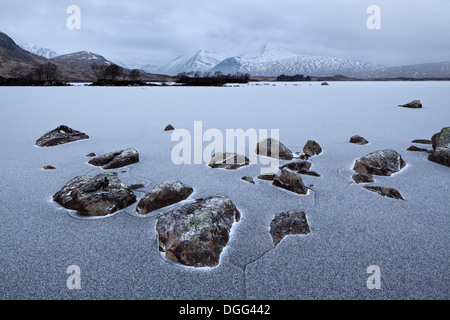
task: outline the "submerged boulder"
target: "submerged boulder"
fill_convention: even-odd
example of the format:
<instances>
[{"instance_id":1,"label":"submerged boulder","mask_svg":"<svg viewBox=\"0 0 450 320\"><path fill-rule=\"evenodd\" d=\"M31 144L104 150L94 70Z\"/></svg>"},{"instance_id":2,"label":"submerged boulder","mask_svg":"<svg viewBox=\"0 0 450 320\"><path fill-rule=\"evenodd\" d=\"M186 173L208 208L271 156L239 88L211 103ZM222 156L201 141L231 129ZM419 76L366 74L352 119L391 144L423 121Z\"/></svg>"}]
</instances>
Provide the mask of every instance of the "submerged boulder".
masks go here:
<instances>
[{"instance_id":1,"label":"submerged boulder","mask_svg":"<svg viewBox=\"0 0 450 320\"><path fill-rule=\"evenodd\" d=\"M176 181L166 181L161 183L156 186L141 199L136 207L136 211L140 214L145 214L163 207L168 206L186 199L193 193L193 188L184 184L178 180Z\"/></svg>"},{"instance_id":2,"label":"submerged boulder","mask_svg":"<svg viewBox=\"0 0 450 320\"><path fill-rule=\"evenodd\" d=\"M36 145L40 147L45 147L54 146L67 143L84 139L89 139L89 136L79 131L72 129L65 125L62 125L46 133L42 136L36 141Z\"/></svg>"},{"instance_id":3,"label":"submerged boulder","mask_svg":"<svg viewBox=\"0 0 450 320\"><path fill-rule=\"evenodd\" d=\"M386 149L373 152L362 158L356 160L353 170L358 173L366 173L383 176L388 176L399 171L404 168L406 164L403 160L400 154L398 154L395 150L391 149Z\"/></svg>"},{"instance_id":4,"label":"submerged boulder","mask_svg":"<svg viewBox=\"0 0 450 320\"><path fill-rule=\"evenodd\" d=\"M427 144L432 145L432 141L427 139L417 139L410 142L414 143L423 144Z\"/></svg>"},{"instance_id":5,"label":"submerged boulder","mask_svg":"<svg viewBox=\"0 0 450 320\"><path fill-rule=\"evenodd\" d=\"M136 196L129 188L122 184L116 173L102 173L95 176L78 176L72 179L59 191L53 196L53 200L68 209L79 211L82 214L92 216L104 216L126 207L136 201Z\"/></svg>"},{"instance_id":6,"label":"submerged boulder","mask_svg":"<svg viewBox=\"0 0 450 320\"><path fill-rule=\"evenodd\" d=\"M253 178L249 176L245 176L241 178L242 180L248 182L252 184L255 184L255 182Z\"/></svg>"},{"instance_id":7,"label":"submerged boulder","mask_svg":"<svg viewBox=\"0 0 450 320\"><path fill-rule=\"evenodd\" d=\"M375 192L383 196L391 198L404 200L404 199L398 190L394 189L395 188L390 188L378 186L363 186L364 188L373 192Z\"/></svg>"},{"instance_id":8,"label":"submerged boulder","mask_svg":"<svg viewBox=\"0 0 450 320\"><path fill-rule=\"evenodd\" d=\"M440 132L433 135L431 140L432 140L433 153L428 157L429 160L435 162L442 164L446 166L450 166L450 127L444 127Z\"/></svg>"},{"instance_id":9,"label":"submerged boulder","mask_svg":"<svg viewBox=\"0 0 450 320\"><path fill-rule=\"evenodd\" d=\"M279 213L273 219L270 226L270 233L272 237L275 247L286 235L301 234L306 234L310 233L310 229L304 211L299 211L291 210L291 211Z\"/></svg>"},{"instance_id":10,"label":"submerged boulder","mask_svg":"<svg viewBox=\"0 0 450 320\"><path fill-rule=\"evenodd\" d=\"M169 124L165 127L164 131L170 131L175 130L174 127L170 124Z\"/></svg>"},{"instance_id":11,"label":"submerged boulder","mask_svg":"<svg viewBox=\"0 0 450 320\"><path fill-rule=\"evenodd\" d=\"M411 146L407 148L407 151L423 152L427 152L428 150L423 148L419 148L415 146Z\"/></svg>"},{"instance_id":12,"label":"submerged boulder","mask_svg":"<svg viewBox=\"0 0 450 320\"><path fill-rule=\"evenodd\" d=\"M208 165L212 168L220 168L232 170L240 168L240 167L248 165L250 162L248 158L243 155L239 155L235 153L231 153L229 152L225 153L219 152L213 155Z\"/></svg>"},{"instance_id":13,"label":"submerged boulder","mask_svg":"<svg viewBox=\"0 0 450 320\"><path fill-rule=\"evenodd\" d=\"M322 151L322 149L321 147L316 141L312 140L308 140L304 147L303 146L303 151L306 155L310 157L315 155L319 155Z\"/></svg>"},{"instance_id":14,"label":"submerged boulder","mask_svg":"<svg viewBox=\"0 0 450 320\"><path fill-rule=\"evenodd\" d=\"M88 163L95 166L102 166L103 169L113 169L129 165L135 163L139 161L139 154L136 150L132 148L127 149L119 150L109 153L97 156L91 159Z\"/></svg>"},{"instance_id":15,"label":"submerged boulder","mask_svg":"<svg viewBox=\"0 0 450 320\"><path fill-rule=\"evenodd\" d=\"M221 253L223 249L229 241L230 233L233 223L240 220L240 213L230 199L223 194L195 200L195 202L182 205L168 212L157 221L156 228L158 233L159 245L159 251L164 252L166 257L187 266L198 267L213 267L218 265Z\"/></svg>"},{"instance_id":16,"label":"submerged boulder","mask_svg":"<svg viewBox=\"0 0 450 320\"><path fill-rule=\"evenodd\" d=\"M301 170L308 170L310 169L312 165L311 162L306 161L302 160L304 161L296 161L285 164L279 167L281 171L283 168L287 168L297 172Z\"/></svg>"},{"instance_id":17,"label":"submerged boulder","mask_svg":"<svg viewBox=\"0 0 450 320\"><path fill-rule=\"evenodd\" d=\"M399 107L414 108L422 108L422 105L420 101L418 100L414 100L410 102L402 105L399 105Z\"/></svg>"},{"instance_id":18,"label":"submerged boulder","mask_svg":"<svg viewBox=\"0 0 450 320\"><path fill-rule=\"evenodd\" d=\"M268 138L261 141L257 144L256 150L256 154L284 160L293 160L293 155L292 151L285 147L283 143L276 139L272 138Z\"/></svg>"},{"instance_id":19,"label":"submerged boulder","mask_svg":"<svg viewBox=\"0 0 450 320\"><path fill-rule=\"evenodd\" d=\"M301 177L299 174L292 170L287 168L282 168L280 176L274 179L272 184L275 186L294 192L300 194L307 194L308 190L306 186L305 186Z\"/></svg>"}]
</instances>

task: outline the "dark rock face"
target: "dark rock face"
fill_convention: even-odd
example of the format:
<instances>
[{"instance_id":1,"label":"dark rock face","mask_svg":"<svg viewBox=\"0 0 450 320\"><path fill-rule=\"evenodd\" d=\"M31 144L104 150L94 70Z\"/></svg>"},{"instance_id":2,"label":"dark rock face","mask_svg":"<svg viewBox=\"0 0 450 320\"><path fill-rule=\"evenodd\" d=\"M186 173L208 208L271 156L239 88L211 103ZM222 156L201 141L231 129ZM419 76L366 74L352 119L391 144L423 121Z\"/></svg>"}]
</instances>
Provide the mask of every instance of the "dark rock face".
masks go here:
<instances>
[{"instance_id":1,"label":"dark rock face","mask_svg":"<svg viewBox=\"0 0 450 320\"><path fill-rule=\"evenodd\" d=\"M45 147L54 146L67 143L84 139L89 139L89 136L81 132L68 127L68 126L62 125L46 133L42 136L36 141L36 145L40 147Z\"/></svg>"},{"instance_id":2,"label":"dark rock face","mask_svg":"<svg viewBox=\"0 0 450 320\"><path fill-rule=\"evenodd\" d=\"M276 174L264 174L260 175L256 178L263 180L269 181L273 181L277 176Z\"/></svg>"},{"instance_id":3,"label":"dark rock face","mask_svg":"<svg viewBox=\"0 0 450 320\"><path fill-rule=\"evenodd\" d=\"M403 160L401 156L394 150L390 149L386 149L373 152L362 158L356 160L353 170L358 173L367 173L375 175L385 176L389 176L394 173L399 171L404 168L406 164Z\"/></svg>"},{"instance_id":4,"label":"dark rock face","mask_svg":"<svg viewBox=\"0 0 450 320\"><path fill-rule=\"evenodd\" d=\"M364 145L370 143L367 140L362 137L358 135L355 135L351 137L349 142L352 143L360 145Z\"/></svg>"},{"instance_id":5,"label":"dark rock face","mask_svg":"<svg viewBox=\"0 0 450 320\"><path fill-rule=\"evenodd\" d=\"M313 140L308 140L304 147L303 148L303 152L310 157L315 155L319 155L322 151L322 149L318 143Z\"/></svg>"},{"instance_id":6,"label":"dark rock face","mask_svg":"<svg viewBox=\"0 0 450 320\"><path fill-rule=\"evenodd\" d=\"M169 124L165 127L164 131L170 131L174 130L174 127L170 124Z\"/></svg>"},{"instance_id":7,"label":"dark rock face","mask_svg":"<svg viewBox=\"0 0 450 320\"><path fill-rule=\"evenodd\" d=\"M255 182L253 178L248 176L244 176L243 178L242 176L242 180L243 180L252 184L255 184Z\"/></svg>"},{"instance_id":8,"label":"dark rock face","mask_svg":"<svg viewBox=\"0 0 450 320\"><path fill-rule=\"evenodd\" d=\"M414 151L418 152L422 151L423 152L427 152L428 150L423 148L419 148L415 146L411 146L406 150L409 151Z\"/></svg>"},{"instance_id":9,"label":"dark rock face","mask_svg":"<svg viewBox=\"0 0 450 320\"><path fill-rule=\"evenodd\" d=\"M256 150L256 154L284 160L293 160L293 153L279 141L273 138L269 138L261 141L257 144ZM277 153L278 150L278 155Z\"/></svg>"},{"instance_id":10,"label":"dark rock face","mask_svg":"<svg viewBox=\"0 0 450 320\"><path fill-rule=\"evenodd\" d=\"M187 266L198 267L213 267L218 265L221 253L223 249L227 244L229 240L229 234L232 227L233 223L240 220L240 213L230 199L224 195L218 195L206 198L198 199L194 202L180 206L158 219L156 227L159 237L159 250L165 253L166 257Z\"/></svg>"},{"instance_id":11,"label":"dark rock face","mask_svg":"<svg viewBox=\"0 0 450 320\"><path fill-rule=\"evenodd\" d=\"M115 173L103 173L95 176L79 176L72 179L59 191L53 196L53 200L68 209L77 210L83 214L91 216L104 216L126 207L136 201L136 197L130 189L123 185Z\"/></svg>"},{"instance_id":12,"label":"dark rock face","mask_svg":"<svg viewBox=\"0 0 450 320\"><path fill-rule=\"evenodd\" d=\"M360 183L367 183L374 182L374 180L371 174L365 173L360 173L352 176L352 178L355 182L359 184Z\"/></svg>"},{"instance_id":13,"label":"dark rock face","mask_svg":"<svg viewBox=\"0 0 450 320\"><path fill-rule=\"evenodd\" d=\"M225 169L234 170L247 165L251 162L249 160L247 157L233 153L228 153L230 152L224 153L218 152L213 155L208 165L212 168L221 168Z\"/></svg>"},{"instance_id":14,"label":"dark rock face","mask_svg":"<svg viewBox=\"0 0 450 320\"><path fill-rule=\"evenodd\" d=\"M305 161L296 161L294 162L293 162L280 166L280 170L284 169L282 168L287 168L297 172L301 170L309 170L311 167L311 162Z\"/></svg>"},{"instance_id":15,"label":"dark rock face","mask_svg":"<svg viewBox=\"0 0 450 320\"><path fill-rule=\"evenodd\" d=\"M310 231L307 221L305 213L302 211L297 211L291 210L291 211L280 213L275 216L271 223L270 228L270 233L272 237L275 247L286 235L299 234L308 234Z\"/></svg>"},{"instance_id":16,"label":"dark rock face","mask_svg":"<svg viewBox=\"0 0 450 320\"><path fill-rule=\"evenodd\" d=\"M190 187L177 180L178 181L166 181L161 183L156 186L141 199L136 207L136 211L141 214L146 214L150 212L163 207L168 206L183 200L187 199L193 192L193 188Z\"/></svg>"},{"instance_id":17,"label":"dark rock face","mask_svg":"<svg viewBox=\"0 0 450 320\"><path fill-rule=\"evenodd\" d=\"M103 169L112 169L121 167L138 162L139 160L139 153L135 149L129 148L128 149L120 150L113 152L101 155L91 159L88 163L95 166L102 166Z\"/></svg>"},{"instance_id":18,"label":"dark rock face","mask_svg":"<svg viewBox=\"0 0 450 320\"><path fill-rule=\"evenodd\" d=\"M400 192L393 188L390 188L378 186L363 186L364 188L373 192L375 192L383 196L392 198L404 200L404 199L400 193Z\"/></svg>"},{"instance_id":19,"label":"dark rock face","mask_svg":"<svg viewBox=\"0 0 450 320\"><path fill-rule=\"evenodd\" d=\"M417 139L410 142L414 143L423 144L427 144L431 145L432 143L432 141L427 139Z\"/></svg>"},{"instance_id":20,"label":"dark rock face","mask_svg":"<svg viewBox=\"0 0 450 320\"><path fill-rule=\"evenodd\" d=\"M432 139L432 144L434 152L427 158L431 161L436 162L450 167L450 127L444 127L440 132L433 135Z\"/></svg>"},{"instance_id":21,"label":"dark rock face","mask_svg":"<svg viewBox=\"0 0 450 320\"><path fill-rule=\"evenodd\" d=\"M402 105L399 105L399 107L414 108L422 108L422 105L420 101L418 100L414 100L410 102Z\"/></svg>"},{"instance_id":22,"label":"dark rock face","mask_svg":"<svg viewBox=\"0 0 450 320\"><path fill-rule=\"evenodd\" d=\"M291 170L287 168L283 168L281 172L280 176L274 179L272 184L278 187L300 194L307 194L308 190L306 186L304 184L300 175L292 170Z\"/></svg>"}]
</instances>

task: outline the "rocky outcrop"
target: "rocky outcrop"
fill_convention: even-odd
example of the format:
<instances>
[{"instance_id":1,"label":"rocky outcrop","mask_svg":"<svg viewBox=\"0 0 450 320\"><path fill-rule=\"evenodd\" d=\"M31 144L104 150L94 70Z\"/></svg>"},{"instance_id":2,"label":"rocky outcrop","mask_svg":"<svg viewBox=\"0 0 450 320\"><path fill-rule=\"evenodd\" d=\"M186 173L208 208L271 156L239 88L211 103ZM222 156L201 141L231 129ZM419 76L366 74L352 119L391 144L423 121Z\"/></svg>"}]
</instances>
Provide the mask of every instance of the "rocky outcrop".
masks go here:
<instances>
[{"instance_id":1,"label":"rocky outcrop","mask_svg":"<svg viewBox=\"0 0 450 320\"><path fill-rule=\"evenodd\" d=\"M308 190L306 186L305 186L301 177L299 174L292 170L287 168L282 168L280 176L274 179L272 184L275 186L294 192L300 194L307 194Z\"/></svg>"},{"instance_id":2,"label":"rocky outcrop","mask_svg":"<svg viewBox=\"0 0 450 320\"><path fill-rule=\"evenodd\" d=\"M85 139L89 139L89 136L79 131L72 129L65 125L62 125L46 133L42 136L36 141L36 145L40 147L47 147L59 145L71 142Z\"/></svg>"},{"instance_id":3,"label":"rocky outcrop","mask_svg":"<svg viewBox=\"0 0 450 320\"><path fill-rule=\"evenodd\" d=\"M415 146L409 146L411 147L407 148L407 151L422 152L427 152L428 150L423 148L419 148Z\"/></svg>"},{"instance_id":4,"label":"rocky outcrop","mask_svg":"<svg viewBox=\"0 0 450 320\"><path fill-rule=\"evenodd\" d=\"M364 145L369 143L366 139L358 135L355 135L351 137L349 141L351 143L360 145Z\"/></svg>"},{"instance_id":5,"label":"rocky outcrop","mask_svg":"<svg viewBox=\"0 0 450 320\"><path fill-rule=\"evenodd\" d=\"M116 173L103 173L95 176L79 176L72 179L59 191L53 196L53 200L68 209L79 211L82 214L92 216L104 216L126 207L136 201L136 196L129 188L122 184Z\"/></svg>"},{"instance_id":6,"label":"rocky outcrop","mask_svg":"<svg viewBox=\"0 0 450 320\"><path fill-rule=\"evenodd\" d=\"M253 178L248 176L244 176L243 178L242 176L242 180L243 180L252 184L255 184L255 182Z\"/></svg>"},{"instance_id":7,"label":"rocky outcrop","mask_svg":"<svg viewBox=\"0 0 450 320\"><path fill-rule=\"evenodd\" d=\"M256 154L280 159L285 160L293 160L293 153L278 140L273 138L269 138L261 141L257 144L256 150Z\"/></svg>"},{"instance_id":8,"label":"rocky outcrop","mask_svg":"<svg viewBox=\"0 0 450 320\"><path fill-rule=\"evenodd\" d=\"M280 213L275 216L271 223L270 228L270 233L272 237L275 247L286 235L301 234L306 234L310 233L310 229L304 211L299 211L291 210L291 211Z\"/></svg>"},{"instance_id":9,"label":"rocky outcrop","mask_svg":"<svg viewBox=\"0 0 450 320\"><path fill-rule=\"evenodd\" d=\"M394 150L390 149L386 149L373 152L362 158L356 160L353 170L358 173L368 173L373 175L388 176L399 171L404 168L406 164L403 160L401 156Z\"/></svg>"},{"instance_id":10,"label":"rocky outcrop","mask_svg":"<svg viewBox=\"0 0 450 320\"><path fill-rule=\"evenodd\" d=\"M410 102L402 105L399 105L399 107L414 108L422 108L422 105L420 101L418 100L414 100Z\"/></svg>"},{"instance_id":11,"label":"rocky outcrop","mask_svg":"<svg viewBox=\"0 0 450 320\"><path fill-rule=\"evenodd\" d=\"M400 193L400 192L393 188L390 188L378 186L363 186L364 188L373 192L375 192L383 196L391 198L404 200L404 199Z\"/></svg>"},{"instance_id":12,"label":"rocky outcrop","mask_svg":"<svg viewBox=\"0 0 450 320\"><path fill-rule=\"evenodd\" d=\"M322 149L321 147L316 141L312 140L308 140L304 147L303 146L303 151L306 155L310 157L315 155L319 155L322 151Z\"/></svg>"},{"instance_id":13,"label":"rocky outcrop","mask_svg":"<svg viewBox=\"0 0 450 320\"><path fill-rule=\"evenodd\" d=\"M432 141L427 139L417 139L410 142L414 143L423 144L427 144L431 145L432 143Z\"/></svg>"},{"instance_id":14,"label":"rocky outcrop","mask_svg":"<svg viewBox=\"0 0 450 320\"><path fill-rule=\"evenodd\" d=\"M175 130L174 127L170 124L169 124L165 127L164 131L170 131Z\"/></svg>"},{"instance_id":15,"label":"rocky outcrop","mask_svg":"<svg viewBox=\"0 0 450 320\"><path fill-rule=\"evenodd\" d=\"M161 183L156 186L141 199L136 207L136 211L140 214L146 214L152 211L168 206L186 199L193 193L193 188L184 184L178 180L176 181L166 181Z\"/></svg>"},{"instance_id":16,"label":"rocky outcrop","mask_svg":"<svg viewBox=\"0 0 450 320\"><path fill-rule=\"evenodd\" d=\"M352 176L352 178L355 182L359 184L360 183L367 183L374 182L374 180L371 174L365 173L360 173Z\"/></svg>"},{"instance_id":17,"label":"rocky outcrop","mask_svg":"<svg viewBox=\"0 0 450 320\"><path fill-rule=\"evenodd\" d=\"M103 169L113 169L129 165L135 163L139 161L139 154L136 150L132 148L127 148L129 149L120 150L105 154L101 155L91 159L88 163L95 166L102 166Z\"/></svg>"},{"instance_id":18,"label":"rocky outcrop","mask_svg":"<svg viewBox=\"0 0 450 320\"><path fill-rule=\"evenodd\" d=\"M432 139L433 153L427 158L431 161L436 162L442 164L446 166L450 166L450 127L444 127L440 132L433 135Z\"/></svg>"},{"instance_id":19,"label":"rocky outcrop","mask_svg":"<svg viewBox=\"0 0 450 320\"><path fill-rule=\"evenodd\" d=\"M212 168L221 168L225 169L234 170L247 165L251 162L249 160L247 157L233 153L228 152L226 153L218 152L213 155L208 165Z\"/></svg>"},{"instance_id":20,"label":"rocky outcrop","mask_svg":"<svg viewBox=\"0 0 450 320\"><path fill-rule=\"evenodd\" d=\"M240 213L230 199L224 195L219 195L195 200L195 202L180 206L168 212L157 221L156 228L158 235L160 252L164 252L166 257L187 266L198 267L214 267L218 265L221 253L223 249L229 241L230 233L233 223L240 220Z\"/></svg>"}]
</instances>

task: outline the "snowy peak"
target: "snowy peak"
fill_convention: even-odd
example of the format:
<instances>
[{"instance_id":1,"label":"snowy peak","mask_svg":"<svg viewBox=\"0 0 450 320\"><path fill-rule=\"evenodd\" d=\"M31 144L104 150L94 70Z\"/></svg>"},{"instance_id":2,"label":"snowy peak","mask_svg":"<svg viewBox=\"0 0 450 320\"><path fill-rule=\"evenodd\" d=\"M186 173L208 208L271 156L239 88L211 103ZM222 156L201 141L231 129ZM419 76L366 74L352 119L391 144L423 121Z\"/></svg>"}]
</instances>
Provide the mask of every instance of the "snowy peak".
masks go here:
<instances>
[{"instance_id":1,"label":"snowy peak","mask_svg":"<svg viewBox=\"0 0 450 320\"><path fill-rule=\"evenodd\" d=\"M57 56L51 59L58 62L59 62L71 64L88 63L93 64L93 63L100 64L104 64L109 65L113 63L109 61L102 56L88 51L81 51L73 53Z\"/></svg>"},{"instance_id":2,"label":"snowy peak","mask_svg":"<svg viewBox=\"0 0 450 320\"><path fill-rule=\"evenodd\" d=\"M54 51L50 49L38 46L39 45L33 44L26 43L18 45L23 49L39 56L49 59L56 57L58 54Z\"/></svg>"},{"instance_id":3,"label":"snowy peak","mask_svg":"<svg viewBox=\"0 0 450 320\"><path fill-rule=\"evenodd\" d=\"M182 72L199 71L204 72L208 71L220 62L223 58L221 55L204 49L201 49L191 54L183 55L176 58L165 65L155 70L159 73L171 75L176 75Z\"/></svg>"},{"instance_id":4,"label":"snowy peak","mask_svg":"<svg viewBox=\"0 0 450 320\"><path fill-rule=\"evenodd\" d=\"M259 48L254 52L248 53L243 55L242 57L244 58L261 60L262 61L270 61L281 60L295 57L297 55L287 50L269 44L265 44Z\"/></svg>"}]
</instances>

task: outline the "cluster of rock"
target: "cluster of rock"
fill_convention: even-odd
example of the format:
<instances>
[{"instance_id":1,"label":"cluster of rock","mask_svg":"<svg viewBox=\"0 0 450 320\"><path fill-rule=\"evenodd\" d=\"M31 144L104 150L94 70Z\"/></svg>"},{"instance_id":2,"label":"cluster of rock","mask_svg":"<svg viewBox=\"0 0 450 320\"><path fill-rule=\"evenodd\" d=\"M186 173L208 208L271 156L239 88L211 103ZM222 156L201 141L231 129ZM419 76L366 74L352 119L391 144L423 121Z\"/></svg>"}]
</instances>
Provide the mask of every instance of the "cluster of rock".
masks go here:
<instances>
[{"instance_id":1,"label":"cluster of rock","mask_svg":"<svg viewBox=\"0 0 450 320\"><path fill-rule=\"evenodd\" d=\"M374 182L372 175L386 176L390 176L394 173L398 172L406 166L406 164L399 153L392 149L386 149L373 152L361 158L356 160L353 169L357 174L351 176L356 183L367 183ZM377 186L364 186L365 189L375 192L383 196L404 200L400 193L396 189Z\"/></svg>"}]
</instances>

